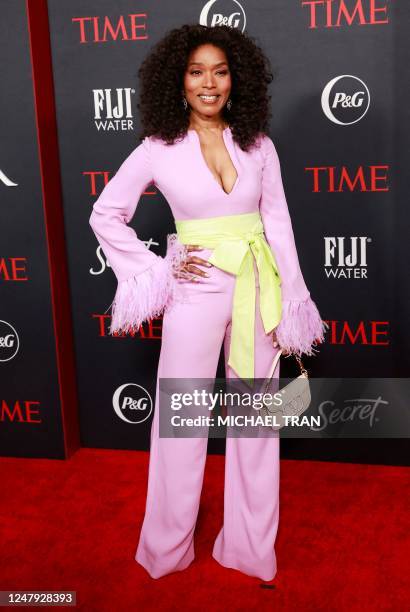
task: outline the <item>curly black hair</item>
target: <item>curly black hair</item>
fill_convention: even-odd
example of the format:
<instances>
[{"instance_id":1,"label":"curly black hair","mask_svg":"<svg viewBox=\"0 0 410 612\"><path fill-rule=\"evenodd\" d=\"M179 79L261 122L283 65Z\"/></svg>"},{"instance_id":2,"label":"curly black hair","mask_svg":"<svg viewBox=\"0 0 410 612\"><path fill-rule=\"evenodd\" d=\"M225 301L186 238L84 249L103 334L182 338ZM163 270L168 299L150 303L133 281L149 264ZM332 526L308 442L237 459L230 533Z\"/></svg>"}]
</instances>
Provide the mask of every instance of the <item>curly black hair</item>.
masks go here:
<instances>
[{"instance_id":1,"label":"curly black hair","mask_svg":"<svg viewBox=\"0 0 410 612\"><path fill-rule=\"evenodd\" d=\"M204 44L211 44L223 50L227 58L232 80L231 96L232 104L231 110L223 109L222 116L231 129L233 137L243 151L248 151L260 133L269 133L270 97L268 93L268 85L273 79L269 60L252 37L236 29L223 25L214 27L187 24L171 30L154 46L139 68L138 75L140 81L138 107L142 125L141 140L147 136L155 136L172 145L175 139L185 137L189 124L189 113L183 107L181 94L188 57L191 51Z\"/></svg>"}]
</instances>

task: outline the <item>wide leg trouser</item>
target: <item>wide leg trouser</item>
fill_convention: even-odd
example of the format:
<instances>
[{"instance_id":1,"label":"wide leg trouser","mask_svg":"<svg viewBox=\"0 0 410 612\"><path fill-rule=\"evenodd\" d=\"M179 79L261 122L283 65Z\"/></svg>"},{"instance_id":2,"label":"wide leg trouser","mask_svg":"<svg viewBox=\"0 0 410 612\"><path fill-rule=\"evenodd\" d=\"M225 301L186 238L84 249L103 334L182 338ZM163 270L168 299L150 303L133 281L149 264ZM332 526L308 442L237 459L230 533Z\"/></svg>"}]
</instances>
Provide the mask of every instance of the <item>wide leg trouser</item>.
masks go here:
<instances>
[{"instance_id":1,"label":"wide leg trouser","mask_svg":"<svg viewBox=\"0 0 410 612\"><path fill-rule=\"evenodd\" d=\"M194 534L199 508L207 451L207 438L159 438L159 378L215 378L222 342L227 364L231 334L231 321L235 276L214 267L205 270L211 275L200 283L180 282L181 296L164 313L161 349L157 377L155 408L151 431L150 454L147 496L145 514L135 559L155 578L187 568L194 559ZM276 557L274 548L279 518L279 435L273 436L263 437L226 437L224 506L224 521L213 547L213 557L222 565L268 581L276 575ZM259 308L259 288L256 265L254 264L256 280L255 343L255 378L266 378L273 359L278 349L273 346L271 334L265 335ZM236 378L235 372L226 365L226 378ZM197 254L206 260L212 251L205 249Z\"/></svg>"}]
</instances>

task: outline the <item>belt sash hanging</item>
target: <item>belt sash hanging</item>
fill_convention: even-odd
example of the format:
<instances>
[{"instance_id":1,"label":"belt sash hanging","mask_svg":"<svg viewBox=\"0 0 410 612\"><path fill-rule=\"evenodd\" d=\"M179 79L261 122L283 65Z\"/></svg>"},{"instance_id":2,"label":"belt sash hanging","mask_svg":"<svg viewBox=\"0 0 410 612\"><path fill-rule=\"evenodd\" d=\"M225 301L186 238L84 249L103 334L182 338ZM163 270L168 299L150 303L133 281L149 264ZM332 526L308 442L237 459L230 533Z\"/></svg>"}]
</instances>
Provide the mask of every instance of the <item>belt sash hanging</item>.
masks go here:
<instances>
[{"instance_id":1,"label":"belt sash hanging","mask_svg":"<svg viewBox=\"0 0 410 612\"><path fill-rule=\"evenodd\" d=\"M259 276L260 294L260 311L265 333L270 333L279 324L282 314L281 290L280 285L281 281L276 261L271 249L264 236L264 228L259 212L215 217L203 219L179 221L175 221L179 241L184 244L195 244L205 248L214 249L208 261L223 270L236 276L233 304L231 344L228 365L233 368L241 379L254 378L254 339L256 294L253 258L255 258Z\"/></svg>"}]
</instances>

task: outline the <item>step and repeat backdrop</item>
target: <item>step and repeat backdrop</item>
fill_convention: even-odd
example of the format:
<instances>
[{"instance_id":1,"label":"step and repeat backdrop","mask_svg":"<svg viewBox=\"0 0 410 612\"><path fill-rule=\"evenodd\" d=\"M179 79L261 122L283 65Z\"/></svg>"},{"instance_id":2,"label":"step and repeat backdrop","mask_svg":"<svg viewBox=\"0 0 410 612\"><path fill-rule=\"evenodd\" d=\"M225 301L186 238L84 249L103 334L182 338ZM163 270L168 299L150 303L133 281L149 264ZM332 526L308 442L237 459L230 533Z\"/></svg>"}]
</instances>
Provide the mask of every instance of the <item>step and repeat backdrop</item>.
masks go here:
<instances>
[{"instance_id":1,"label":"step and repeat backdrop","mask_svg":"<svg viewBox=\"0 0 410 612\"><path fill-rule=\"evenodd\" d=\"M271 136L280 157L282 176L305 280L329 330L317 356L304 360L314 376L385 377L408 376L408 332L406 324L408 289L405 249L408 221L401 181L405 100L398 100L398 83L406 67L401 51L404 44L395 28L409 10L386 0L257 0L164 1L158 0L47 0L64 213L78 388L82 446L137 449L148 449L152 414L142 419L140 407L147 394L154 399L158 358L161 344L161 317L144 324L135 335L109 336L110 308L118 283L90 227L89 218L94 201L127 156L139 145L138 88L137 70L153 45L170 29L189 22L213 26L227 24L253 36L268 55L273 70ZM150 250L165 256L167 235L176 229L168 203L153 183L142 193L131 225ZM329 456L323 446L308 440L304 456ZM351 442L339 440L340 458ZM45 303L41 303L41 321L48 321ZM38 291L29 306L40 302ZM223 376L222 354L218 373Z\"/></svg>"},{"instance_id":2,"label":"step and repeat backdrop","mask_svg":"<svg viewBox=\"0 0 410 612\"><path fill-rule=\"evenodd\" d=\"M109 308L116 288L116 280L88 224L91 207L108 180L138 143L139 121L136 105L138 94L137 69L152 46L168 30L186 23L228 24L254 35L266 52L273 69L271 135L280 156L284 184L303 270L310 291L330 329L319 355L306 360L315 376L394 376L396 336L392 329L399 286L394 276L397 223L393 177L395 170L394 45L394 18L390 2L291 2L284 0L189 2L85 0L66 2L48 0L68 250L73 306L83 444L90 446L148 448L151 418L142 418L138 407L146 389L153 399L161 336L161 318L144 325L135 336L109 337ZM176 231L169 206L154 184L142 195L131 225L154 253L164 255L167 234Z\"/></svg>"},{"instance_id":3,"label":"step and repeat backdrop","mask_svg":"<svg viewBox=\"0 0 410 612\"><path fill-rule=\"evenodd\" d=\"M30 30L28 5L24 0L4 1L0 0L0 54L1 76L0 112L2 117L0 157L0 455L67 458L79 445L75 370L64 242L64 231L60 199L54 197L52 181L48 181L48 191L44 186L45 166L49 161L41 146L38 127L46 137L52 130L54 112L50 105L54 92L41 82L40 62L50 56L44 44L48 39L48 29L44 30L40 5ZM58 176L52 162L47 166L49 175ZM35 61L32 56L33 46L41 42ZM49 134L47 144L50 150L53 144ZM43 61L42 70L44 74L47 62ZM43 96L38 98L39 88Z\"/></svg>"}]
</instances>

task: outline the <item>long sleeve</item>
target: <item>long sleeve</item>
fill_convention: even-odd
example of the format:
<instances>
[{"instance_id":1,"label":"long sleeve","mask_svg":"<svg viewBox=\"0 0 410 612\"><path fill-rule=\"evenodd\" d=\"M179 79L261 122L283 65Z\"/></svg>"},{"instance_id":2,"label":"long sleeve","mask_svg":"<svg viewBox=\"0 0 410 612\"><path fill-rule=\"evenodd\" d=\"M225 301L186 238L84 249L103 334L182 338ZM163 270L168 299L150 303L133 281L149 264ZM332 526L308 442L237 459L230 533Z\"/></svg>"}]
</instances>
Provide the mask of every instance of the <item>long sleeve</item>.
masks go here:
<instances>
[{"instance_id":1,"label":"long sleeve","mask_svg":"<svg viewBox=\"0 0 410 612\"><path fill-rule=\"evenodd\" d=\"M276 260L281 279L282 301L282 318L275 331L279 345L290 353L312 355L316 350L312 347L318 342L323 342L327 324L322 321L316 305L311 298L303 277L299 262L291 220L284 191L279 160L274 144L270 138L265 135L262 142L262 148L264 156L264 162L262 182L262 193L260 203L260 211L266 238Z\"/></svg>"},{"instance_id":2,"label":"long sleeve","mask_svg":"<svg viewBox=\"0 0 410 612\"><path fill-rule=\"evenodd\" d=\"M91 227L117 279L117 290L112 304L110 334L138 330L143 322L161 314L166 305L173 300L176 281L173 273L186 253L185 246L180 244L175 238L175 234L168 235L166 257L155 255L138 237L134 230L127 225L132 219L141 196L145 189L153 180L150 138L146 137L125 160L116 173L107 184L94 204L89 221Z\"/></svg>"}]
</instances>

